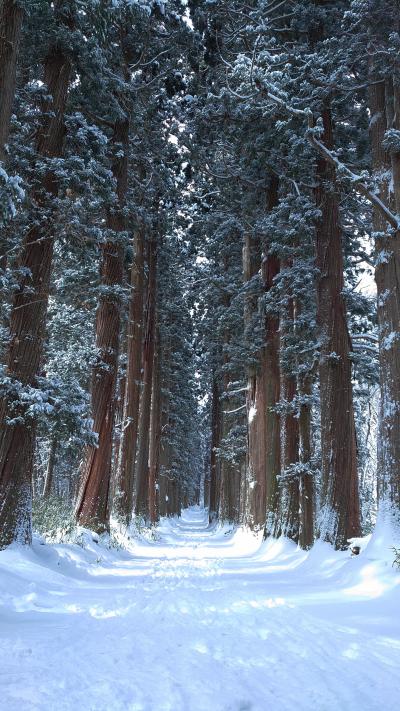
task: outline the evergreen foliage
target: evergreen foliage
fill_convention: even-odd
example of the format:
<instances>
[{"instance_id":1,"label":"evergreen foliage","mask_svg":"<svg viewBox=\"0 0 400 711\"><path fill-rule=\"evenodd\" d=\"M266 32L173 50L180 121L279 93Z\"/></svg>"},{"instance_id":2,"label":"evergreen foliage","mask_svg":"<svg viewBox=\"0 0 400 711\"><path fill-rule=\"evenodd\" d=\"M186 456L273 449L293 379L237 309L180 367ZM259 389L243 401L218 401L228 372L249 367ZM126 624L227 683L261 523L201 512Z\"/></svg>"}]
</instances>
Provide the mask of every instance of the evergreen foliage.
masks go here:
<instances>
[{"instance_id":1,"label":"evergreen foliage","mask_svg":"<svg viewBox=\"0 0 400 711\"><path fill-rule=\"evenodd\" d=\"M25 2L12 102L0 172L0 426L5 440L16 432L28 433L25 500L15 493L12 444L0 448L0 510L24 509L25 540L29 540L32 509L29 492L33 481L35 524L53 510L58 496L69 512L78 496L77 516L107 529L111 510L127 522L140 495L137 511L149 523L161 515L174 515L204 494L212 516L266 530L266 535L288 535L305 547L312 545L314 533L343 548L350 537L372 529L379 503L388 501L395 518L400 510L399 374L398 239L397 216L400 210L400 103L398 5L394 0L287 1L135 0ZM28 336L18 317L38 301L43 307L30 341L39 344L33 358L28 346L14 359L15 343ZM49 243L48 286L29 263L30 238L36 250ZM383 113L373 112L374 92L383 89ZM109 384L106 403L96 389L99 381ZM58 128L58 150L45 142ZM134 438L128 460L124 431ZM24 361L38 363L24 379ZM18 537L15 531L0 538L0 545ZM129 412L136 410L132 436ZM37 503L45 491L49 503ZM94 467L96 452L104 461ZM111 347L106 338L115 331Z\"/></svg>"}]
</instances>

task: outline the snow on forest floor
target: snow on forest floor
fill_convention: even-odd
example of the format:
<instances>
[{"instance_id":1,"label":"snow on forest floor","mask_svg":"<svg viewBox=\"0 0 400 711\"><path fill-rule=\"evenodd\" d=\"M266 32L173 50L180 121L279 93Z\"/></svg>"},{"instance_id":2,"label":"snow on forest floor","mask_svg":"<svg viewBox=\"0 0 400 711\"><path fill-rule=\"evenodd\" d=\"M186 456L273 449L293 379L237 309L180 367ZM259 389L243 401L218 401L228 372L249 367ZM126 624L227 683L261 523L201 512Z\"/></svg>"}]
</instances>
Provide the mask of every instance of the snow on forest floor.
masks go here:
<instances>
[{"instance_id":1,"label":"snow on forest floor","mask_svg":"<svg viewBox=\"0 0 400 711\"><path fill-rule=\"evenodd\" d=\"M286 540L263 542L246 531L207 527L206 512L198 507L184 511L181 519L162 520L156 542L134 540L129 551L110 549L91 541L86 550L75 544L42 545L38 538L31 549L13 546L0 554L0 710L93 711L397 711L400 703L400 573L391 567L390 542L375 535L360 556L351 558L348 553L335 553L327 544L317 544L308 555Z\"/></svg>"}]
</instances>

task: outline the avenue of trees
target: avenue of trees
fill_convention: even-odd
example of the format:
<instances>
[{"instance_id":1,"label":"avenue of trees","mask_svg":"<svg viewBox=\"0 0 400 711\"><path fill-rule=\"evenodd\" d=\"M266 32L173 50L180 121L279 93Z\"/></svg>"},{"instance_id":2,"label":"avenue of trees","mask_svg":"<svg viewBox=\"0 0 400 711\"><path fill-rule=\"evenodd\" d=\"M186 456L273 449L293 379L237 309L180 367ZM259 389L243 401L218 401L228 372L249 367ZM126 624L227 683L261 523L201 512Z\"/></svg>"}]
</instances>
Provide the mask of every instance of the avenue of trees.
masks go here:
<instances>
[{"instance_id":1,"label":"avenue of trees","mask_svg":"<svg viewBox=\"0 0 400 711\"><path fill-rule=\"evenodd\" d=\"M400 526L400 2L391 0L0 0L0 547L32 540L32 511L39 502L63 502L79 524L98 532L109 531L111 522L155 524L160 516L176 516L186 505L204 500L211 519L246 526L270 536L286 536L308 549L318 537L340 548L372 528L378 515Z\"/></svg>"}]
</instances>

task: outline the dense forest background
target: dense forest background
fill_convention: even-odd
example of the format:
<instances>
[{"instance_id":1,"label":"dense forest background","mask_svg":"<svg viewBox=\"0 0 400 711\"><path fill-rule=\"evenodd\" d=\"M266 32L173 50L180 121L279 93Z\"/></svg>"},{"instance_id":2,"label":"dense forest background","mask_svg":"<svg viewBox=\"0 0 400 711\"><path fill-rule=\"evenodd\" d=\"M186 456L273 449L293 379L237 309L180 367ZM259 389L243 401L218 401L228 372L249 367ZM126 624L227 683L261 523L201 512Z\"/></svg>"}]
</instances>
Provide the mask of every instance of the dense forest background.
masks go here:
<instances>
[{"instance_id":1,"label":"dense forest background","mask_svg":"<svg viewBox=\"0 0 400 711\"><path fill-rule=\"evenodd\" d=\"M33 520L70 511L81 525L102 532L113 522L149 524L203 498L212 518L245 525L273 536L285 535L309 549L317 536L339 548L373 527L377 514L398 522L400 510L400 67L399 2L395 0L192 0L1 0L0 23L0 547L31 540Z\"/></svg>"}]
</instances>

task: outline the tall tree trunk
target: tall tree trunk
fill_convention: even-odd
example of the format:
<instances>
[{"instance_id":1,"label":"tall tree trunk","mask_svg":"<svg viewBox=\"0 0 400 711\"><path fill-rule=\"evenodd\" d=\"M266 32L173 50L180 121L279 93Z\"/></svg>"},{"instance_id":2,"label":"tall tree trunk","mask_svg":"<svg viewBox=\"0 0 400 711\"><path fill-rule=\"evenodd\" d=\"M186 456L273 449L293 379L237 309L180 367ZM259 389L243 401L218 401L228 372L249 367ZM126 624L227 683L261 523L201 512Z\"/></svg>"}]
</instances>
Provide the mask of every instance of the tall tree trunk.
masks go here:
<instances>
[{"instance_id":1,"label":"tall tree trunk","mask_svg":"<svg viewBox=\"0 0 400 711\"><path fill-rule=\"evenodd\" d=\"M260 361L258 370L249 374L248 386L246 399L248 422L248 462L246 496L247 524L256 531L265 526L266 504L266 404L265 355L265 348L263 348L260 357Z\"/></svg>"},{"instance_id":2,"label":"tall tree trunk","mask_svg":"<svg viewBox=\"0 0 400 711\"><path fill-rule=\"evenodd\" d=\"M98 437L98 447L91 446L86 449L81 469L79 490L76 508L76 515L80 524L100 532L109 529L109 492L111 476L112 450L115 407L115 393L117 377L120 331L120 313L121 303L119 289L123 280L123 247L117 240L108 242L104 245L101 268L101 285L106 288L100 298L96 316L96 346L98 350L98 360L93 369L91 395L92 402L93 428ZM113 163L113 173L117 183L117 192L118 206L107 211L107 227L116 233L123 232L126 228L123 209L125 204L127 187L129 126L128 118L115 123L113 140L116 145Z\"/></svg>"},{"instance_id":3,"label":"tall tree trunk","mask_svg":"<svg viewBox=\"0 0 400 711\"><path fill-rule=\"evenodd\" d=\"M173 516L177 516L178 514L178 483L176 479L174 479L176 478L172 479L170 483L171 487L171 498L170 496L171 504L171 515Z\"/></svg>"},{"instance_id":4,"label":"tall tree trunk","mask_svg":"<svg viewBox=\"0 0 400 711\"><path fill-rule=\"evenodd\" d=\"M279 494L278 477L280 470L280 416L274 411L280 400L280 354L279 331L279 317L269 314L266 319L266 344L263 350L262 359L263 378L265 390L265 461L266 483L266 516L265 535L281 535L277 521L279 506ZM267 245L267 251L263 258L262 273L265 291L267 292L273 287L275 278L279 272L280 268L279 260L276 256L269 254ZM268 194L268 210L271 211L278 203L278 177L271 176Z\"/></svg>"},{"instance_id":5,"label":"tall tree trunk","mask_svg":"<svg viewBox=\"0 0 400 711\"><path fill-rule=\"evenodd\" d=\"M262 363L249 366L246 396L247 426L247 446L246 479L244 487L244 521L253 529L257 530L265 525L266 497L265 456L265 427L266 423L265 414L266 410L265 399L265 381ZM261 244L250 233L246 233L244 238L243 255L243 275L245 284L248 284L259 270L261 263ZM254 315L257 310L257 298L249 293L245 299L244 316L245 338L251 334Z\"/></svg>"},{"instance_id":6,"label":"tall tree trunk","mask_svg":"<svg viewBox=\"0 0 400 711\"><path fill-rule=\"evenodd\" d=\"M172 517L176 516L180 516L181 510L181 488L179 483L176 478L168 478L167 481L168 510L168 516Z\"/></svg>"},{"instance_id":7,"label":"tall tree trunk","mask_svg":"<svg viewBox=\"0 0 400 711\"><path fill-rule=\"evenodd\" d=\"M23 8L14 0L1 0L0 9L0 161L6 161L6 145L8 141L12 111L15 94L17 64L24 12ZM7 265L7 239L5 235L0 241L0 270L5 272Z\"/></svg>"},{"instance_id":8,"label":"tall tree trunk","mask_svg":"<svg viewBox=\"0 0 400 711\"><path fill-rule=\"evenodd\" d=\"M136 469L136 492L135 513L142 516L148 521L149 515L149 502L148 498L149 486L149 434L151 410L151 396L154 359L155 337L156 299L157 277L157 243L153 240L148 242L148 266L149 272L148 283L144 341L143 348L143 384L140 408L139 437L139 445Z\"/></svg>"},{"instance_id":9,"label":"tall tree trunk","mask_svg":"<svg viewBox=\"0 0 400 711\"><path fill-rule=\"evenodd\" d=\"M218 517L220 521L229 522L231 523L235 521L234 483L235 470L231 463L222 457L220 464L220 473L221 471L220 482L219 507ZM222 438L229 436L230 426L227 420L227 415L223 414L222 419Z\"/></svg>"},{"instance_id":10,"label":"tall tree trunk","mask_svg":"<svg viewBox=\"0 0 400 711\"><path fill-rule=\"evenodd\" d=\"M183 498L183 489L181 481L177 478L175 481L175 516L180 517L182 512L183 504L182 506Z\"/></svg>"},{"instance_id":11,"label":"tall tree trunk","mask_svg":"<svg viewBox=\"0 0 400 711\"><path fill-rule=\"evenodd\" d=\"M240 466L231 464L229 461L223 459L221 463L221 482L220 495L219 520L233 523L237 523L239 519L240 502L237 497L240 493ZM223 428L223 435L226 436L229 434L230 428L225 418L225 428Z\"/></svg>"},{"instance_id":12,"label":"tall tree trunk","mask_svg":"<svg viewBox=\"0 0 400 711\"><path fill-rule=\"evenodd\" d=\"M160 369L160 337L159 330L156 328L156 340L154 358L151 404L150 433L149 450L149 505L150 523L155 524L159 518L159 499L158 495L159 479L160 449L161 425L161 392Z\"/></svg>"},{"instance_id":13,"label":"tall tree trunk","mask_svg":"<svg viewBox=\"0 0 400 711\"><path fill-rule=\"evenodd\" d=\"M357 468L357 453L352 390L350 351L351 345L347 325L346 308L343 295L344 280L343 275L342 235L339 213L339 199L335 189L335 169L322 157L317 158L317 174L316 203L321 212L321 217L316 226L316 265L320 271L317 289L317 318L321 345L319 369L321 410L322 504L320 523L320 536L338 548L345 548L350 537L360 535L360 521ZM330 150L333 146L333 135L331 110L327 105L322 113L324 131L323 142Z\"/></svg>"},{"instance_id":14,"label":"tall tree trunk","mask_svg":"<svg viewBox=\"0 0 400 711\"><path fill-rule=\"evenodd\" d=\"M240 502L236 497L236 493L240 491L240 467L238 463L234 463L222 456L219 463L220 470L220 482L219 505L218 512L220 520L232 523L237 523L239 519ZM226 399L225 401L228 411L221 411L221 436L223 440L228 437L233 426L232 417L233 413L229 413L230 408L235 410L234 400ZM230 374L228 370L229 356L225 350L223 360L225 369L223 375L223 389L226 394L229 388ZM230 339L230 334L228 329L225 329L224 338L224 345L227 349ZM224 306L228 309L230 305L230 295L224 293L223 300Z\"/></svg>"},{"instance_id":15,"label":"tall tree trunk","mask_svg":"<svg viewBox=\"0 0 400 711\"><path fill-rule=\"evenodd\" d=\"M117 513L119 464L121 455L121 450L123 426L123 416L125 405L126 379L126 372L122 374L118 374L117 380L115 402L114 430L113 435L113 456L110 493L112 504L112 508ZM123 354L126 355L126 347Z\"/></svg>"},{"instance_id":16,"label":"tall tree trunk","mask_svg":"<svg viewBox=\"0 0 400 711\"><path fill-rule=\"evenodd\" d=\"M309 471L312 453L311 444L311 376L307 374L299 377L299 394L302 400L300 408L299 421L299 438L300 462L303 466L304 472L300 480L300 489L299 496L300 498L299 543L302 548L306 550L311 548L314 542L314 499L315 497L313 476Z\"/></svg>"},{"instance_id":17,"label":"tall tree trunk","mask_svg":"<svg viewBox=\"0 0 400 711\"><path fill-rule=\"evenodd\" d=\"M161 389L163 393L161 404L160 456L159 467L159 508L160 516L168 516L170 511L168 488L168 483L169 473L171 469L171 447L169 439L170 429L169 379L171 359L171 349L170 338L163 342L161 371L162 375Z\"/></svg>"},{"instance_id":18,"label":"tall tree trunk","mask_svg":"<svg viewBox=\"0 0 400 711\"><path fill-rule=\"evenodd\" d=\"M21 271L24 275L14 299L10 322L10 342L7 361L7 375L16 384L21 383L23 387L36 385L42 358L54 241L52 225L52 212L48 208L48 199L53 200L59 192L55 175L48 170L43 177L42 192L34 197L40 211L25 237L20 258ZM36 424L26 418L26 404L16 401L15 393L0 400L0 549L16 540L25 543L31 542L31 512L33 459L36 435ZM70 61L59 47L52 47L47 56L44 68L44 83L51 98L43 107L43 124L39 131L36 153L44 159L62 156L64 136L64 114L71 71Z\"/></svg>"},{"instance_id":19,"label":"tall tree trunk","mask_svg":"<svg viewBox=\"0 0 400 711\"><path fill-rule=\"evenodd\" d=\"M220 395L217 378L214 374L213 376L212 383L211 423L211 442L210 465L210 491L209 518L210 522L214 520L217 515L219 508L220 476L220 462L216 452L220 445L222 428L221 421L221 410Z\"/></svg>"},{"instance_id":20,"label":"tall tree trunk","mask_svg":"<svg viewBox=\"0 0 400 711\"><path fill-rule=\"evenodd\" d=\"M294 409L294 403L297 393L297 381L295 376L282 366L281 373L281 386L282 398L285 403L285 410L281 416L281 462L283 472L287 471L294 464L299 463L299 420ZM293 472L281 486L282 535L292 539L297 543L299 539L299 476ZM293 329L294 315L294 304L293 299L289 299L286 314L281 323L281 349L285 348L285 335Z\"/></svg>"},{"instance_id":21,"label":"tall tree trunk","mask_svg":"<svg viewBox=\"0 0 400 711\"><path fill-rule=\"evenodd\" d=\"M400 232L389 231L386 221L379 210L375 208L373 215L373 225L376 238L375 246L376 256L375 278L377 287L377 309L379 329L380 389L380 402L378 468L378 498L381 513L395 517L400 523L400 307ZM391 79L377 83L378 78L371 64L371 80L369 90L369 100L371 116L370 131L372 167L381 200L387 205L392 204L397 215L400 211L400 154L397 150L388 154L382 146L386 128L400 130L400 88L396 79L394 84ZM390 194L389 180L385 179L389 171L392 176L393 195Z\"/></svg>"},{"instance_id":22,"label":"tall tree trunk","mask_svg":"<svg viewBox=\"0 0 400 711\"><path fill-rule=\"evenodd\" d=\"M166 515L169 517L175 516L174 515L173 488L173 483L174 483L173 479L168 476L166 478Z\"/></svg>"},{"instance_id":23,"label":"tall tree trunk","mask_svg":"<svg viewBox=\"0 0 400 711\"><path fill-rule=\"evenodd\" d=\"M2 0L0 11L0 161L4 161L6 157L5 146L8 140L10 127L10 122L15 92L16 78L16 70L24 11L22 6L14 0Z\"/></svg>"},{"instance_id":24,"label":"tall tree trunk","mask_svg":"<svg viewBox=\"0 0 400 711\"><path fill-rule=\"evenodd\" d=\"M162 460L162 452L163 450L161 446L160 463L159 488L159 512L161 517L168 516L168 504L167 481L167 477L164 472L161 464Z\"/></svg>"},{"instance_id":25,"label":"tall tree trunk","mask_svg":"<svg viewBox=\"0 0 400 711\"><path fill-rule=\"evenodd\" d=\"M210 512L210 487L211 481L206 472L206 474L204 478L203 499L203 504L204 508L209 510L208 511Z\"/></svg>"},{"instance_id":26,"label":"tall tree trunk","mask_svg":"<svg viewBox=\"0 0 400 711\"><path fill-rule=\"evenodd\" d=\"M50 442L50 447L48 463L46 472L44 485L42 494L44 498L48 498L51 492L54 478L54 472L57 454L57 446L58 448L57 440L55 436L53 436Z\"/></svg>"},{"instance_id":27,"label":"tall tree trunk","mask_svg":"<svg viewBox=\"0 0 400 711\"><path fill-rule=\"evenodd\" d=\"M280 393L279 350L279 319L269 314L265 321L265 343L259 354L259 362L257 367L251 367L248 374L248 383L246 399L247 410L248 450L246 497L246 523L256 530L263 528L267 536L275 533L279 501L278 475L280 471L280 428L279 415L273 410L279 401ZM261 247L250 238L246 238L243 256L244 279L248 282L261 266L264 292L268 292L273 287L274 277L279 273L279 260L274 256L267 253L261 258ZM278 203L278 178L271 176L267 194L267 211L272 210ZM255 306L250 297L245 306L245 321L250 322L250 315Z\"/></svg>"},{"instance_id":28,"label":"tall tree trunk","mask_svg":"<svg viewBox=\"0 0 400 711\"><path fill-rule=\"evenodd\" d=\"M137 446L141 379L144 285L144 232L140 228L135 235L135 252L131 270L131 287L128 328L127 365L125 397L120 448L120 460L118 470L117 496L115 504L117 513L125 522L129 523L133 508L134 482L134 474Z\"/></svg>"}]
</instances>

